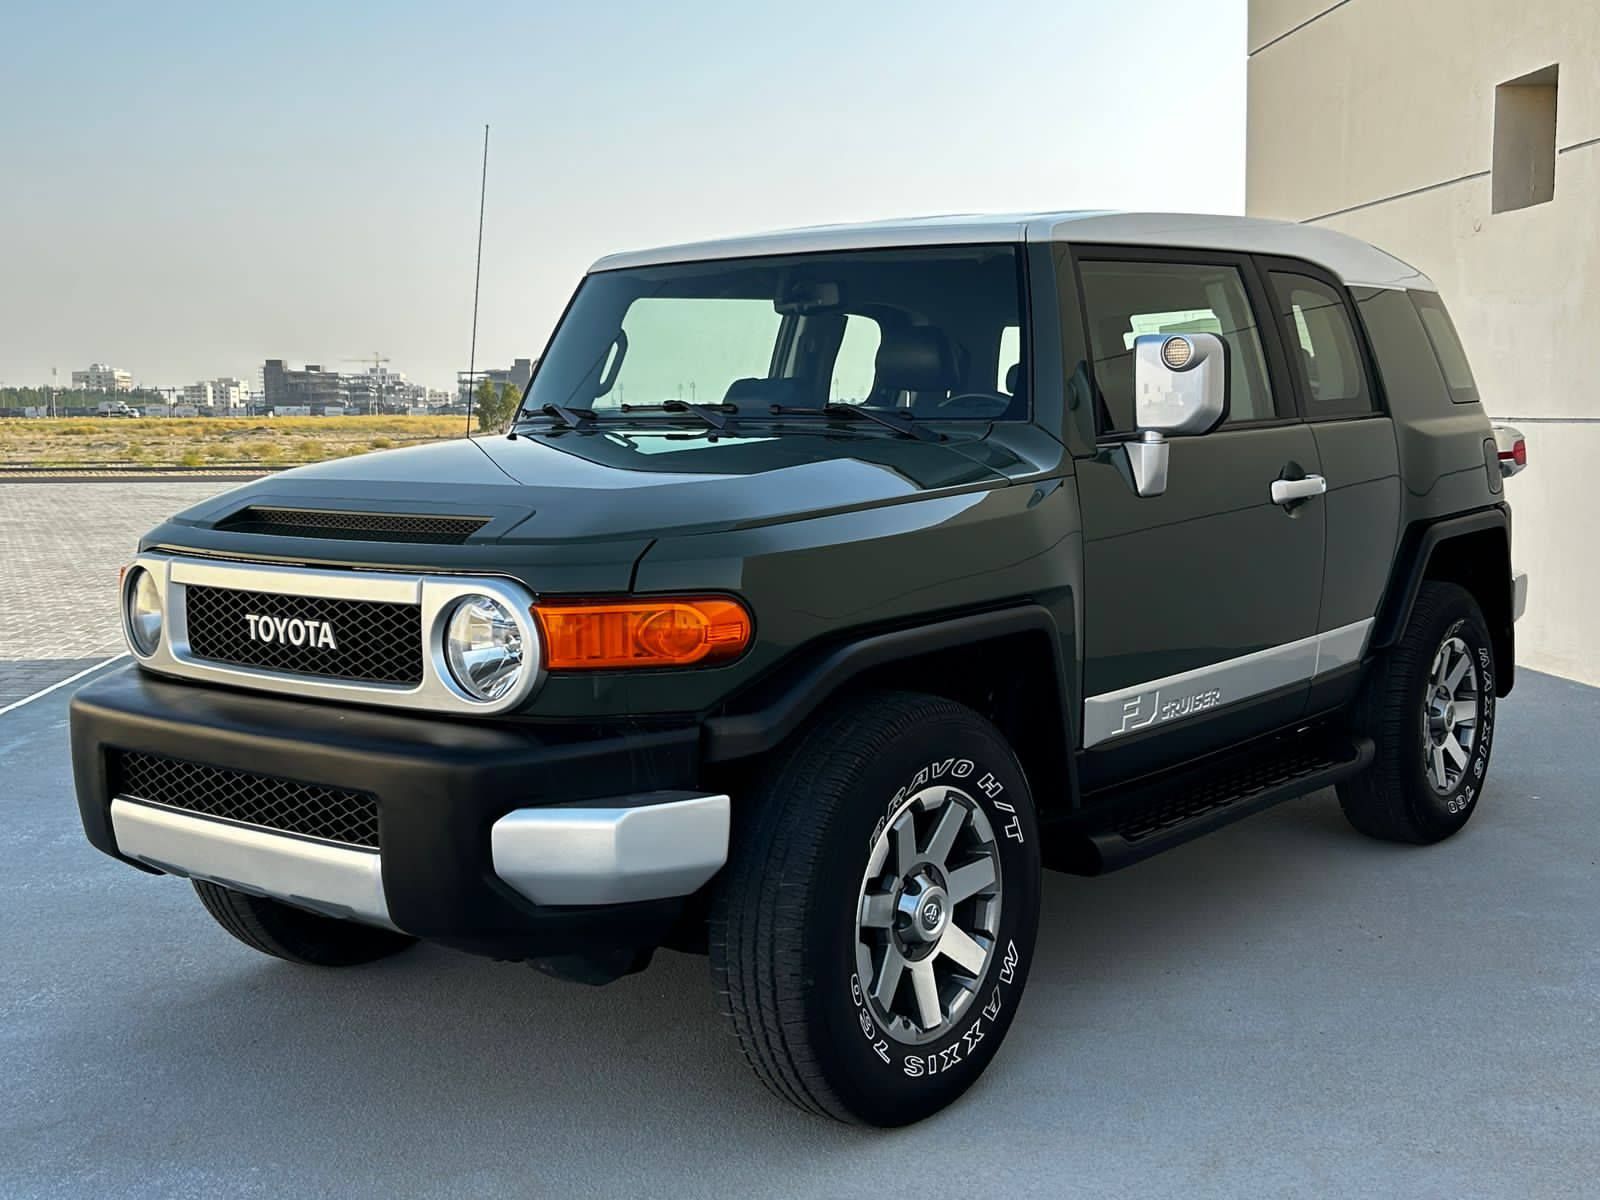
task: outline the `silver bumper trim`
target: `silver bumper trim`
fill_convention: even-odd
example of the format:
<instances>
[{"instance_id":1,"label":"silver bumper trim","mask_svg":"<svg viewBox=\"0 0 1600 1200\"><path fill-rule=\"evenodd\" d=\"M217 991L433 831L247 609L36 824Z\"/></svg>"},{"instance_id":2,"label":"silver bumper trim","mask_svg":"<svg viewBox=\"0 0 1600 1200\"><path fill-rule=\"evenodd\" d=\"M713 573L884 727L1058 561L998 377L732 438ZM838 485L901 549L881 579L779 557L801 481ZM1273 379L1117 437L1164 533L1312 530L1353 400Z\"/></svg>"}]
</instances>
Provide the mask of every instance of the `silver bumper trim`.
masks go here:
<instances>
[{"instance_id":1,"label":"silver bumper trim","mask_svg":"<svg viewBox=\"0 0 1600 1200\"><path fill-rule=\"evenodd\" d=\"M616 799L607 807L552 806L517 810L497 820L490 831L494 872L520 894L539 905L588 905L620 903L687 895L706 883L726 862L731 818L730 796L680 793L656 793Z\"/></svg>"},{"instance_id":2,"label":"silver bumper trim","mask_svg":"<svg viewBox=\"0 0 1600 1200\"><path fill-rule=\"evenodd\" d=\"M270 832L214 819L191 815L117 796L111 801L110 814L117 847L122 854L173 875L212 882L247 893L272 898L328 916L393 928L383 887L379 854Z\"/></svg>"},{"instance_id":3,"label":"silver bumper trim","mask_svg":"<svg viewBox=\"0 0 1600 1200\"><path fill-rule=\"evenodd\" d=\"M1520 620L1526 609L1528 585L1528 576L1526 572L1514 572L1512 578L1512 618L1513 622Z\"/></svg>"}]
</instances>

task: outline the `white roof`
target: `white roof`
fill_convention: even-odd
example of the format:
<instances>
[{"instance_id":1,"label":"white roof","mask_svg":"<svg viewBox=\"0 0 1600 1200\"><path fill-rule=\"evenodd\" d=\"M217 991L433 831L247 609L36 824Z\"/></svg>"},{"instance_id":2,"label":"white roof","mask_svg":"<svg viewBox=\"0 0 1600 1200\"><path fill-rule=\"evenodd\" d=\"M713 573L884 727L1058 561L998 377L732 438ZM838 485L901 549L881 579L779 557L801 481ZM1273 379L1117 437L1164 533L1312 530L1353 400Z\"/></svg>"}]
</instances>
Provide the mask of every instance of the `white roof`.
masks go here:
<instances>
[{"instance_id":1,"label":"white roof","mask_svg":"<svg viewBox=\"0 0 1600 1200\"><path fill-rule=\"evenodd\" d=\"M1350 285L1436 290L1426 276L1399 259L1363 241L1326 228L1290 222L1225 215L1164 213L1121 213L1085 211L999 215L967 214L809 227L608 255L592 265L591 272L706 260L831 251L915 246L1012 242L1060 242L1115 244L1268 254L1299 258L1318 264Z\"/></svg>"}]
</instances>

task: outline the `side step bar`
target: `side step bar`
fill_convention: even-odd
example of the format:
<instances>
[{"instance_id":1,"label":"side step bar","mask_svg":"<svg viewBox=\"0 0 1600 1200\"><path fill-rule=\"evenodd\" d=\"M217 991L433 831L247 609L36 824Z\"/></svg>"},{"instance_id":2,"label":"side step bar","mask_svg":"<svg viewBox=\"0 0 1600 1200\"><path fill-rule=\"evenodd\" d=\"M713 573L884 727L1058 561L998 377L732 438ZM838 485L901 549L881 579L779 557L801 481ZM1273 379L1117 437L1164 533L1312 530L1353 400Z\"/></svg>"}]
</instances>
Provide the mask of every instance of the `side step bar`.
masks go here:
<instances>
[{"instance_id":1,"label":"side step bar","mask_svg":"<svg viewBox=\"0 0 1600 1200\"><path fill-rule=\"evenodd\" d=\"M1046 866L1075 874L1096 875L1123 868L1290 799L1324 788L1363 771L1375 756L1372 739L1331 732L1294 735L1227 755L1209 764L1171 772L1115 792L1098 811L1099 819L1073 829L1051 830L1058 845L1047 853Z\"/></svg>"}]
</instances>

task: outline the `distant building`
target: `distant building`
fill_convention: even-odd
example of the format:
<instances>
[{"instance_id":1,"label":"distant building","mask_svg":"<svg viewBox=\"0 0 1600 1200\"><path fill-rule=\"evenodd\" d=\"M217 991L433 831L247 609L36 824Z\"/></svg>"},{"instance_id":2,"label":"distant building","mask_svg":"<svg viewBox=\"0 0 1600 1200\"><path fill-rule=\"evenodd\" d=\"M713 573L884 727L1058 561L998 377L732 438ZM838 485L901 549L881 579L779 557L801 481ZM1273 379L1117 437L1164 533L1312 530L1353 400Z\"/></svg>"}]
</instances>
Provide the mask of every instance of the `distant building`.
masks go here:
<instances>
[{"instance_id":1,"label":"distant building","mask_svg":"<svg viewBox=\"0 0 1600 1200\"><path fill-rule=\"evenodd\" d=\"M250 391L245 381L232 377L219 377L211 382L214 403L218 409L230 411L244 411L249 409Z\"/></svg>"},{"instance_id":2,"label":"distant building","mask_svg":"<svg viewBox=\"0 0 1600 1200\"><path fill-rule=\"evenodd\" d=\"M512 384L520 392L526 388L532 376L537 360L517 358L509 369L480 369L470 373L464 371L457 373L457 395L459 403L466 404L483 380L487 380L496 385Z\"/></svg>"},{"instance_id":3,"label":"distant building","mask_svg":"<svg viewBox=\"0 0 1600 1200\"><path fill-rule=\"evenodd\" d=\"M183 405L191 407L208 410L214 407L214 385L208 381L203 381L185 386L183 390Z\"/></svg>"},{"instance_id":4,"label":"distant building","mask_svg":"<svg viewBox=\"0 0 1600 1200\"><path fill-rule=\"evenodd\" d=\"M102 363L93 363L87 370L71 372L72 387L77 390L108 392L131 392L134 388L134 381L130 372Z\"/></svg>"},{"instance_id":5,"label":"distant building","mask_svg":"<svg viewBox=\"0 0 1600 1200\"><path fill-rule=\"evenodd\" d=\"M345 385L353 408L358 412L406 412L412 407L424 403L428 389L407 379L404 374L390 370L380 365L374 365L363 372L344 376Z\"/></svg>"},{"instance_id":6,"label":"distant building","mask_svg":"<svg viewBox=\"0 0 1600 1200\"><path fill-rule=\"evenodd\" d=\"M350 401L345 379L337 372L324 370L319 364L307 364L304 369L289 369L284 360L266 360L263 367L263 391L264 405L269 411L284 408L306 408L317 413L329 406L342 407Z\"/></svg>"}]
</instances>

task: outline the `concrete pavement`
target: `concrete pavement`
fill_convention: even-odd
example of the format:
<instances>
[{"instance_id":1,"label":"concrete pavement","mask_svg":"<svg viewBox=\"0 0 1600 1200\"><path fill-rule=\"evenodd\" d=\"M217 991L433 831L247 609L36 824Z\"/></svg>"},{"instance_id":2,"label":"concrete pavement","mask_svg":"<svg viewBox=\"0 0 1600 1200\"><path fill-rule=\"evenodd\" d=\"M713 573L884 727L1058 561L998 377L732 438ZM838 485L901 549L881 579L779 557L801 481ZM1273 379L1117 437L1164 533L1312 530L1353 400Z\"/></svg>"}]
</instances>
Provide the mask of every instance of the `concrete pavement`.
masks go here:
<instances>
[{"instance_id":1,"label":"concrete pavement","mask_svg":"<svg viewBox=\"0 0 1600 1200\"><path fill-rule=\"evenodd\" d=\"M1047 876L1042 940L1017 1022L996 1064L964 1102L919 1127L887 1134L848 1129L788 1110L758 1087L714 1009L704 960L665 952L648 972L596 991L427 946L373 967L325 972L257 956L215 928L183 881L146 876L91 851L78 830L66 760L66 688L0 717L0 1080L0 1196L653 1196L827 1197L894 1194L1172 1197L1422 1197L1593 1196L1600 1155L1600 758L1600 692L1526 672L1502 711L1491 781L1474 821L1456 840L1425 850L1374 844L1348 831L1329 793L1294 802L1102 881Z\"/></svg>"}]
</instances>

